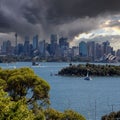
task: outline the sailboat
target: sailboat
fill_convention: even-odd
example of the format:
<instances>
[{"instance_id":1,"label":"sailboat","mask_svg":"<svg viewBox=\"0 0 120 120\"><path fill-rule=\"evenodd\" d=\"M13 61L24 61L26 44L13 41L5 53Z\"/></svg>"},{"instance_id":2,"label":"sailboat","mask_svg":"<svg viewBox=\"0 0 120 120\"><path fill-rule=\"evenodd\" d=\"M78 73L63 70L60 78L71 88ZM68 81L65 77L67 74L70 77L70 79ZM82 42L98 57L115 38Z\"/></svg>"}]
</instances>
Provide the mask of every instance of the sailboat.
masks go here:
<instances>
[{"instance_id":1,"label":"sailboat","mask_svg":"<svg viewBox=\"0 0 120 120\"><path fill-rule=\"evenodd\" d=\"M35 56L32 60L32 66L39 66L41 65L37 62L36 62L38 58L38 56Z\"/></svg>"},{"instance_id":2,"label":"sailboat","mask_svg":"<svg viewBox=\"0 0 120 120\"><path fill-rule=\"evenodd\" d=\"M32 66L36 66L40 65L40 64L33 61L32 64Z\"/></svg>"},{"instance_id":3,"label":"sailboat","mask_svg":"<svg viewBox=\"0 0 120 120\"><path fill-rule=\"evenodd\" d=\"M87 70L87 76L83 79L86 80L91 80L93 79L89 76L89 72Z\"/></svg>"}]
</instances>

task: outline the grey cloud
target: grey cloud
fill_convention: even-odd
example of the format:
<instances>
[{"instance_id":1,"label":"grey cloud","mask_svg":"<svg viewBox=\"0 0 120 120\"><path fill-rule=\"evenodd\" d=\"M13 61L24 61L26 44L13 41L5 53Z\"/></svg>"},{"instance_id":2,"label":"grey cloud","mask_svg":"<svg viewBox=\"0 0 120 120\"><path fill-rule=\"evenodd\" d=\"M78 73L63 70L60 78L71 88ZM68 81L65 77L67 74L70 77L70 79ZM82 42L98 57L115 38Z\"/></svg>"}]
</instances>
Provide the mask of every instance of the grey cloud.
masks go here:
<instances>
[{"instance_id":1,"label":"grey cloud","mask_svg":"<svg viewBox=\"0 0 120 120\"><path fill-rule=\"evenodd\" d=\"M56 30L59 30L62 35L65 36L66 35L70 37L71 40L72 38L72 37L80 33L85 32L86 32L86 33L92 29L94 29L98 28L99 23L102 18L100 17L93 18L85 17L86 18L82 18L74 20L74 21L59 25L56 27Z\"/></svg>"},{"instance_id":2,"label":"grey cloud","mask_svg":"<svg viewBox=\"0 0 120 120\"><path fill-rule=\"evenodd\" d=\"M39 34L42 37L49 36L50 33L62 33L62 34L70 36L71 38L80 33L81 32L87 32L90 30L98 28L99 20L103 18L97 16L101 16L105 13L109 15L110 14L115 14L119 13L120 9L120 0L69 0L18 0L1 0L0 3L0 32L18 32L18 34L22 36L29 35Z\"/></svg>"},{"instance_id":3,"label":"grey cloud","mask_svg":"<svg viewBox=\"0 0 120 120\"><path fill-rule=\"evenodd\" d=\"M64 20L64 18L78 18L87 16L91 17L95 16L99 14L102 14L106 12L110 13L111 12L118 12L120 9L120 1L118 0L113 0L115 1L111 0L58 0L60 1L56 0L52 0L53 2L52 7L49 12L50 16L49 15L50 19L54 19L54 18L59 21L59 19Z\"/></svg>"},{"instance_id":4,"label":"grey cloud","mask_svg":"<svg viewBox=\"0 0 120 120\"><path fill-rule=\"evenodd\" d=\"M120 21L116 20L111 20L113 21L110 21L108 25L105 26L109 27L120 27Z\"/></svg>"},{"instance_id":5,"label":"grey cloud","mask_svg":"<svg viewBox=\"0 0 120 120\"><path fill-rule=\"evenodd\" d=\"M120 39L120 35L108 35L104 36L101 35L97 36L93 38L87 39L85 38L81 38L80 41L77 42L83 41L87 42L88 41L94 41L98 43L103 43L101 42L108 41L112 43L112 44L115 43L114 39L115 41L116 39L117 43L119 43L120 41L119 37ZM77 44L79 44L78 42ZM118 45L119 45L120 44L118 44Z\"/></svg>"},{"instance_id":6,"label":"grey cloud","mask_svg":"<svg viewBox=\"0 0 120 120\"><path fill-rule=\"evenodd\" d=\"M3 29L10 28L10 26L6 18L3 14L0 13L0 28Z\"/></svg>"}]
</instances>

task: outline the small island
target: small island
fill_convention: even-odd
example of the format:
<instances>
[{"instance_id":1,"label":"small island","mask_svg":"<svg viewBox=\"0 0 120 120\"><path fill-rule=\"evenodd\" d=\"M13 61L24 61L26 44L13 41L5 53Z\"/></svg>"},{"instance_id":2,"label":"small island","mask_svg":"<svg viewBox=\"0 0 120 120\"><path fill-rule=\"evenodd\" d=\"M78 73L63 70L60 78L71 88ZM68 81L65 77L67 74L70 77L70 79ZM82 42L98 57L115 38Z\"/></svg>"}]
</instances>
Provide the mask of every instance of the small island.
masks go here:
<instances>
[{"instance_id":1,"label":"small island","mask_svg":"<svg viewBox=\"0 0 120 120\"><path fill-rule=\"evenodd\" d=\"M64 68L59 71L58 74L58 75L67 76L78 76L83 77L87 75L87 72L89 72L89 75L92 76L120 76L120 66L111 65L105 64L107 65L99 65L91 64L87 63L87 64L72 65Z\"/></svg>"}]
</instances>

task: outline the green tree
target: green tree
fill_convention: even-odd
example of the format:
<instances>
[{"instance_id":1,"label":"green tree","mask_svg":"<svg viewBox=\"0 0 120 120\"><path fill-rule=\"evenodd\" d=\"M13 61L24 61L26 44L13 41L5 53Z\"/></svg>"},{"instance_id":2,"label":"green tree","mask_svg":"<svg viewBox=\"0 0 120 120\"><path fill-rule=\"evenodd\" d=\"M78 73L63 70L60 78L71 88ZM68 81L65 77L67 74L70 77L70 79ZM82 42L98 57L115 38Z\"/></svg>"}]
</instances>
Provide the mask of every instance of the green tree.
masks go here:
<instances>
[{"instance_id":1,"label":"green tree","mask_svg":"<svg viewBox=\"0 0 120 120\"><path fill-rule=\"evenodd\" d=\"M83 116L76 112L71 110L67 110L64 112L60 112L51 108L45 109L43 109L43 107L49 105L49 93L50 87L48 83L46 81L34 74L33 70L29 68L19 68L21 69L7 70L0 69L0 120L85 120L85 118Z\"/></svg>"},{"instance_id":2,"label":"green tree","mask_svg":"<svg viewBox=\"0 0 120 120\"><path fill-rule=\"evenodd\" d=\"M63 113L51 108L49 108L45 110L44 113L46 117L46 120L62 120L63 117Z\"/></svg>"},{"instance_id":3,"label":"green tree","mask_svg":"<svg viewBox=\"0 0 120 120\"><path fill-rule=\"evenodd\" d=\"M46 120L86 120L82 115L72 110L67 110L63 112L60 112L55 110L51 108L47 109L45 111Z\"/></svg>"},{"instance_id":4,"label":"green tree","mask_svg":"<svg viewBox=\"0 0 120 120\"><path fill-rule=\"evenodd\" d=\"M36 104L40 107L41 107L49 105L49 93L50 87L48 83L44 80L36 75L32 69L28 68L18 68L20 69L8 70L0 70L0 82L1 80L0 86L3 86L3 89L7 92L8 92L11 97L13 101L17 101L21 99L26 98L28 106L29 105L31 105L36 102Z\"/></svg>"},{"instance_id":5,"label":"green tree","mask_svg":"<svg viewBox=\"0 0 120 120\"><path fill-rule=\"evenodd\" d=\"M0 90L0 120L34 120L35 118L34 113L33 115L32 111L28 110L26 103L25 105L25 100L21 100L16 102L15 101L11 101L11 98L6 94L8 93L5 93L1 88Z\"/></svg>"},{"instance_id":6,"label":"green tree","mask_svg":"<svg viewBox=\"0 0 120 120\"><path fill-rule=\"evenodd\" d=\"M61 120L86 120L82 115L77 112L76 112L72 110L67 110L64 112L63 119Z\"/></svg>"},{"instance_id":7,"label":"green tree","mask_svg":"<svg viewBox=\"0 0 120 120\"><path fill-rule=\"evenodd\" d=\"M101 120L115 120L120 119L120 111L116 112L112 112L107 115L102 116Z\"/></svg>"}]
</instances>

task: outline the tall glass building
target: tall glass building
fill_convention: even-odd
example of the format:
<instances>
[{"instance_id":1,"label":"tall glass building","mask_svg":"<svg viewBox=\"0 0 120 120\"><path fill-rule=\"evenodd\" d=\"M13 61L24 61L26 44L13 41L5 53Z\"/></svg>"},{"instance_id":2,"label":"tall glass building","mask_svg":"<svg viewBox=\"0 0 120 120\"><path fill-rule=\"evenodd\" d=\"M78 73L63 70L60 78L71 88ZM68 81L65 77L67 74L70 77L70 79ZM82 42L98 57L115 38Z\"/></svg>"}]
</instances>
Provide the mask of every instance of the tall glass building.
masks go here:
<instances>
[{"instance_id":1,"label":"tall glass building","mask_svg":"<svg viewBox=\"0 0 120 120\"><path fill-rule=\"evenodd\" d=\"M88 56L87 43L83 41L82 40L79 44L79 55L82 57L87 57Z\"/></svg>"}]
</instances>

